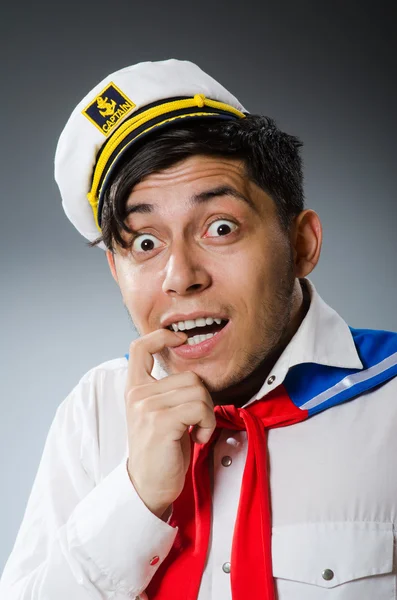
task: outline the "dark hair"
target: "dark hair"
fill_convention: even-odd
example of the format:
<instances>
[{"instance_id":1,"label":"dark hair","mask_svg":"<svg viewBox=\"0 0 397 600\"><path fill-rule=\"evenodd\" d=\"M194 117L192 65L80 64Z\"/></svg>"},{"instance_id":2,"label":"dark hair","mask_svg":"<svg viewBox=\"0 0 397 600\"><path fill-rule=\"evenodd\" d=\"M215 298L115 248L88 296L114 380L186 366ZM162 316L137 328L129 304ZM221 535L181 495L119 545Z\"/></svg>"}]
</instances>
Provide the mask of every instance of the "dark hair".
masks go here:
<instances>
[{"instance_id":1,"label":"dark hair","mask_svg":"<svg viewBox=\"0 0 397 600\"><path fill-rule=\"evenodd\" d=\"M102 214L102 235L88 245L93 247L102 241L109 249L114 250L114 243L126 249L130 245L121 237L121 231L132 232L125 223L126 215L126 203L135 185L148 175L165 169L193 155L207 155L242 159L248 177L260 187L274 200L282 226L288 231L293 218L303 210L304 204L302 162L299 151L302 144L298 138L282 132L271 118L248 114L244 119L221 121L194 121L179 123L153 133L140 144L126 151L105 193Z\"/></svg>"}]
</instances>

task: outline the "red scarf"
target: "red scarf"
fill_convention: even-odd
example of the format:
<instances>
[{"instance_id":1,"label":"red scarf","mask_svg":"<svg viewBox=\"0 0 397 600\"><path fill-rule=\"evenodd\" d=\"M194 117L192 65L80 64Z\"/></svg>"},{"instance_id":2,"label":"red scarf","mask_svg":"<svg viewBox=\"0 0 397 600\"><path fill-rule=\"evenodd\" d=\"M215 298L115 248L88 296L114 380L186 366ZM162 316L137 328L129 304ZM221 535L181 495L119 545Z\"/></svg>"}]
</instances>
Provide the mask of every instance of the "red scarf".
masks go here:
<instances>
[{"instance_id":1,"label":"red scarf","mask_svg":"<svg viewBox=\"0 0 397 600\"><path fill-rule=\"evenodd\" d=\"M267 429L289 425L305 420L308 416L307 411L297 408L288 396L284 386L280 385L263 399L254 402L246 408L237 408L232 405L215 407L217 426L208 444L192 444L192 456L183 491L174 503L170 525L179 527L173 547L155 574L146 590L149 600L197 600L202 576L207 556L211 524L211 493L209 463L210 449L219 436L221 428L247 431L248 448L233 538L231 558L231 586L233 600L244 600L261 596L265 600L275 600L271 553L271 515L269 491L267 450Z\"/></svg>"}]
</instances>

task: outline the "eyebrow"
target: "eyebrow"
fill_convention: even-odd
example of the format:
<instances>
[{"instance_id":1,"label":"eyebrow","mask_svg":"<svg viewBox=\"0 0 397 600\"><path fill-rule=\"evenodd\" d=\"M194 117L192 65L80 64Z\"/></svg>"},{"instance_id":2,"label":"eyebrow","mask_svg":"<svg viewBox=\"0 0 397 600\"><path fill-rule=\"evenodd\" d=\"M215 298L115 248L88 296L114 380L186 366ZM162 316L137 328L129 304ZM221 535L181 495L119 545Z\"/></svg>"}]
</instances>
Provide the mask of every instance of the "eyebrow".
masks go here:
<instances>
[{"instance_id":1,"label":"eyebrow","mask_svg":"<svg viewBox=\"0 0 397 600\"><path fill-rule=\"evenodd\" d=\"M206 203L215 198L225 196L229 196L241 201L248 205L255 213L259 212L253 201L231 186L224 185L201 192L190 197L188 201L188 206L194 206ZM135 213L139 213L143 214L152 213L160 207L156 204L142 203L127 206L126 211L126 216Z\"/></svg>"}]
</instances>

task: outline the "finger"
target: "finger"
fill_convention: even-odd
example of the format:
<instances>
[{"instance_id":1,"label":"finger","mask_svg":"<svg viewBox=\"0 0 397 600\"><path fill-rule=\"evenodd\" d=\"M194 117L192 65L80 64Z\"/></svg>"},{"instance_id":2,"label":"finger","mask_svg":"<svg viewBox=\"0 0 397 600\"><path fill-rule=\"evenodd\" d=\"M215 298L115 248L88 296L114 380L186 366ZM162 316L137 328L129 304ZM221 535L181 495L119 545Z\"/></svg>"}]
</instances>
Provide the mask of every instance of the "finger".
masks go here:
<instances>
[{"instance_id":1,"label":"finger","mask_svg":"<svg viewBox=\"0 0 397 600\"><path fill-rule=\"evenodd\" d=\"M167 329L163 328L154 331L132 342L130 346L126 387L127 392L132 387L146 383L156 381L151 375L154 363L153 354L162 351L166 346L175 347L184 343L188 336L182 332L177 333Z\"/></svg>"},{"instance_id":2,"label":"finger","mask_svg":"<svg viewBox=\"0 0 397 600\"><path fill-rule=\"evenodd\" d=\"M176 406L164 413L164 418L168 419L173 423L180 424L169 429L173 430L177 433L175 441L179 441L185 432L190 426L194 426L195 438L199 443L207 443L211 437L216 427L216 419L214 411L206 403L199 401L194 401Z\"/></svg>"},{"instance_id":3,"label":"finger","mask_svg":"<svg viewBox=\"0 0 397 600\"><path fill-rule=\"evenodd\" d=\"M164 401L159 398L159 406L173 406L183 401L183 394L188 390L193 390L196 394L202 392L202 396L211 408L213 408L213 401L205 385L197 374L191 371L186 371L180 373L172 374L159 380L152 379L149 383L143 384L134 390L134 396L135 400L145 400L147 403L152 397L154 401L159 396L164 396ZM179 395L181 392L182 396Z\"/></svg>"},{"instance_id":4,"label":"finger","mask_svg":"<svg viewBox=\"0 0 397 600\"><path fill-rule=\"evenodd\" d=\"M150 386L154 392L157 382L151 386L142 385L139 388L134 396L134 405L138 407L138 402L142 401L142 408L146 413L165 410L184 404L195 401L200 401L206 404L210 410L214 411L214 407L212 399L209 393L205 388L196 386L187 386L169 390L160 394L145 394L145 392ZM141 389L143 390L141 394Z\"/></svg>"}]
</instances>

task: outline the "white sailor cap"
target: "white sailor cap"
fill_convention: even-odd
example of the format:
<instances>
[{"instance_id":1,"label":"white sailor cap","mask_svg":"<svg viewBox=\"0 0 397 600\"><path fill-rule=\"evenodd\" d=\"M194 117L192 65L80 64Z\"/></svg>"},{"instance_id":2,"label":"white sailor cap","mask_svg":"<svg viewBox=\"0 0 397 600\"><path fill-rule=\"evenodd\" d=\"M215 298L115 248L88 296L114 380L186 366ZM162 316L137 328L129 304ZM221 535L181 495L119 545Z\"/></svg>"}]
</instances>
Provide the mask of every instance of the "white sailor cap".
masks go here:
<instances>
[{"instance_id":1,"label":"white sailor cap","mask_svg":"<svg viewBox=\"0 0 397 600\"><path fill-rule=\"evenodd\" d=\"M192 62L172 59L164 61L145 62L124 68L108 76L90 91L73 111L59 139L55 157L55 178L60 189L63 207L68 218L84 237L93 242L101 234L101 215L104 193L116 166L124 152L136 142L156 129L164 128L179 119L235 119L244 118L246 111L236 98L221 85ZM101 242L100 247L105 250L105 245Z\"/></svg>"}]
</instances>

